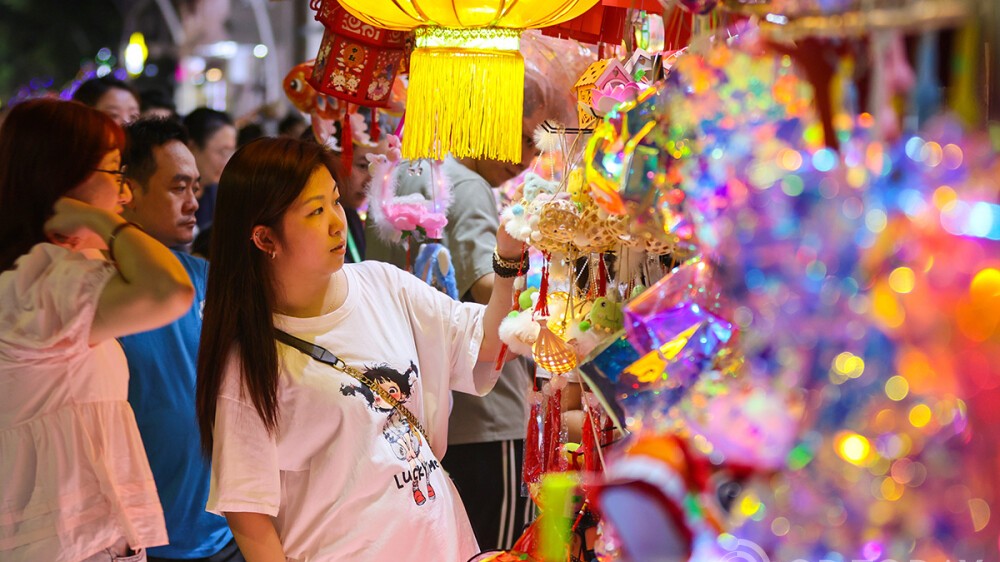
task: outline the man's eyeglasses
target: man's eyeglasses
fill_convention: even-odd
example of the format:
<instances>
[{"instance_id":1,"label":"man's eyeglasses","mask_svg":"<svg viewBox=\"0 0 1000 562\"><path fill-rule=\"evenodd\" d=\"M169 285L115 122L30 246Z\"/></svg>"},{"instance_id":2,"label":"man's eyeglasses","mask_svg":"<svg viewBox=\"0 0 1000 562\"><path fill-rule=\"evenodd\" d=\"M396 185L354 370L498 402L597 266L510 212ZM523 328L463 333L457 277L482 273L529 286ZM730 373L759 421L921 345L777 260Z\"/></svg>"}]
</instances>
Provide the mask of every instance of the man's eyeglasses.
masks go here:
<instances>
[{"instance_id":1,"label":"man's eyeglasses","mask_svg":"<svg viewBox=\"0 0 1000 562\"><path fill-rule=\"evenodd\" d=\"M123 166L120 170L110 170L94 168L93 171L101 172L116 176L117 176L120 190L124 189L127 183L125 175L126 173L126 167Z\"/></svg>"}]
</instances>

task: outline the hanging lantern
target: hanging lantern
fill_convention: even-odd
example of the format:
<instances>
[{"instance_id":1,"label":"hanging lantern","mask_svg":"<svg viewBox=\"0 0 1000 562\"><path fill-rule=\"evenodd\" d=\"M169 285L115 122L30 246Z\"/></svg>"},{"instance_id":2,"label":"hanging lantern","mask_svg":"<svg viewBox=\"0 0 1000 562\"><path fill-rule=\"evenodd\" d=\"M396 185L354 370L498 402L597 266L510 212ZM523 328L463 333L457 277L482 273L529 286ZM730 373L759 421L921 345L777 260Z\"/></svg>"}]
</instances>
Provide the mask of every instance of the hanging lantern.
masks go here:
<instances>
[{"instance_id":1,"label":"hanging lantern","mask_svg":"<svg viewBox=\"0 0 1000 562\"><path fill-rule=\"evenodd\" d=\"M607 47L616 47L622 44L629 21L629 9L663 16L663 45L659 48L651 48L652 51L661 50L674 51L685 47L690 43L695 25L695 14L668 0L601 0L598 4L574 19L543 29L542 33L548 36L571 39L587 44L599 45L599 58L607 58L612 53L603 49Z\"/></svg>"},{"instance_id":2,"label":"hanging lantern","mask_svg":"<svg viewBox=\"0 0 1000 562\"><path fill-rule=\"evenodd\" d=\"M365 24L396 30L416 29L415 48L410 60L410 78L402 154L407 158L443 158L448 152L457 158L482 157L513 162L520 162L524 63L519 51L520 34L524 29L550 26L579 16L599 0L525 0L510 3L487 0L341 0L344 7Z\"/></svg>"},{"instance_id":3,"label":"hanging lantern","mask_svg":"<svg viewBox=\"0 0 1000 562\"><path fill-rule=\"evenodd\" d=\"M324 25L325 31L318 54L308 81L318 91L354 104L375 108L384 108L389 104L390 95L397 72L406 65L406 54L412 40L412 33L382 29L363 22L352 15L335 0L312 0L310 6L317 11L316 19Z\"/></svg>"},{"instance_id":4,"label":"hanging lantern","mask_svg":"<svg viewBox=\"0 0 1000 562\"><path fill-rule=\"evenodd\" d=\"M537 365L554 375L567 373L575 368L578 362L575 350L548 328L547 324L543 322L537 338L533 346L533 357Z\"/></svg>"},{"instance_id":5,"label":"hanging lantern","mask_svg":"<svg viewBox=\"0 0 1000 562\"><path fill-rule=\"evenodd\" d=\"M638 10L659 14L663 12L663 7L659 0L600 0L597 4L575 18L546 28L541 31L546 35L556 37L572 39L589 44L605 44L616 45L620 44L623 38L629 9Z\"/></svg>"}]
</instances>

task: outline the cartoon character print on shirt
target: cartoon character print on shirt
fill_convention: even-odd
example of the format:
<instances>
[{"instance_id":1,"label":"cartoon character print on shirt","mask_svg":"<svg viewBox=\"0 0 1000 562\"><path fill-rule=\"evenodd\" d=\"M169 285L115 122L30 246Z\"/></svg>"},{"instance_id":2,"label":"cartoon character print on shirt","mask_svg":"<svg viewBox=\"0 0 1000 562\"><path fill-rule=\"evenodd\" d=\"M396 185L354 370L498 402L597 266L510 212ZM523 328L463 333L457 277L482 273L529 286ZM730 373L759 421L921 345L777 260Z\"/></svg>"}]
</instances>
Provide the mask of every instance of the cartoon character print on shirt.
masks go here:
<instances>
[{"instance_id":1,"label":"cartoon character print on shirt","mask_svg":"<svg viewBox=\"0 0 1000 562\"><path fill-rule=\"evenodd\" d=\"M381 397L366 386L360 383L356 385L343 384L340 391L346 396L362 396L370 409L376 412L388 414L382 432L384 438L397 458L406 462L409 469L395 476L397 488L402 490L407 482L411 483L413 500L418 506L436 498L436 493L430 482L430 472L438 468L436 459L428 463L422 462L419 457L423 439L417 431L411 428L404 416ZM415 380L419 375L416 365L411 361L409 368L403 374L386 364L366 368L365 375L377 384L388 394L401 404L405 404L410 397L413 384L411 377ZM426 494L418 485L422 479L425 483Z\"/></svg>"}]
</instances>

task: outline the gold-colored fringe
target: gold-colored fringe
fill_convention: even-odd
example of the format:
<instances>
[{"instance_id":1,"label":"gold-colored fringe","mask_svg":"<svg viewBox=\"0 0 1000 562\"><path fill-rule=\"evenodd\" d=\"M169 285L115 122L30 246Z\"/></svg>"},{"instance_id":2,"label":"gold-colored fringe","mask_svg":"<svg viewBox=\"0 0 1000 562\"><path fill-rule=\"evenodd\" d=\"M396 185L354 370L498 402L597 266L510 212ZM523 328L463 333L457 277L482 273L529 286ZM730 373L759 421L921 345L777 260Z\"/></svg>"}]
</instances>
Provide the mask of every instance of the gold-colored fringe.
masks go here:
<instances>
[{"instance_id":1,"label":"gold-colored fringe","mask_svg":"<svg viewBox=\"0 0 1000 562\"><path fill-rule=\"evenodd\" d=\"M524 71L524 61L518 51L467 50L451 48L417 48L410 59L410 81L407 99L402 151L406 159L428 158L441 159L449 152L456 158L485 158L514 162L520 162Z\"/></svg>"}]
</instances>

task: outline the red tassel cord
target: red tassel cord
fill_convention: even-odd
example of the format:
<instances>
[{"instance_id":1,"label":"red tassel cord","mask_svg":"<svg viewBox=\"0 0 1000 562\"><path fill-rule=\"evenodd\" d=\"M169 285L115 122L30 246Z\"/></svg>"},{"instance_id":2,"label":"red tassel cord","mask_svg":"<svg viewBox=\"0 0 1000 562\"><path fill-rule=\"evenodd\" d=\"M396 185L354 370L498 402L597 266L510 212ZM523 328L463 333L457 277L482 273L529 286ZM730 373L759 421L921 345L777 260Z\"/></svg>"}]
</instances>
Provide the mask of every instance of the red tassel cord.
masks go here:
<instances>
[{"instance_id":1,"label":"red tassel cord","mask_svg":"<svg viewBox=\"0 0 1000 562\"><path fill-rule=\"evenodd\" d=\"M529 485L538 483L544 470L541 439L542 435L544 395L538 389L533 389L529 394L530 410L525 441L525 447L522 471L522 481L525 488ZM527 494L527 488L521 492Z\"/></svg>"},{"instance_id":2,"label":"red tassel cord","mask_svg":"<svg viewBox=\"0 0 1000 562\"><path fill-rule=\"evenodd\" d=\"M588 407L585 411L585 420L582 429L581 446L580 448L584 458L584 465L582 468L587 472L596 472L600 466L595 457L597 456L594 424L592 422L592 412Z\"/></svg>"},{"instance_id":3,"label":"red tassel cord","mask_svg":"<svg viewBox=\"0 0 1000 562\"><path fill-rule=\"evenodd\" d=\"M599 271L598 284L598 297L606 297L608 280L608 271L603 252L602 254L601 252L598 264Z\"/></svg>"},{"instance_id":4,"label":"red tassel cord","mask_svg":"<svg viewBox=\"0 0 1000 562\"><path fill-rule=\"evenodd\" d=\"M353 168L353 154L354 150L353 143L353 136L350 117L352 112L349 110L344 113L341 123L341 154L343 169L349 171Z\"/></svg>"},{"instance_id":5,"label":"red tassel cord","mask_svg":"<svg viewBox=\"0 0 1000 562\"><path fill-rule=\"evenodd\" d=\"M405 110L399 121L395 130L394 135L401 140L403 132L405 119Z\"/></svg>"},{"instance_id":6,"label":"red tassel cord","mask_svg":"<svg viewBox=\"0 0 1000 562\"><path fill-rule=\"evenodd\" d=\"M543 432L542 453L546 472L561 472L567 469L568 463L560 450L562 444L562 426L561 389L550 392L547 402Z\"/></svg>"},{"instance_id":7,"label":"red tassel cord","mask_svg":"<svg viewBox=\"0 0 1000 562\"><path fill-rule=\"evenodd\" d=\"M505 343L503 343L498 354L497 359L495 363L495 369L498 370L502 368L506 360L508 349L508 345Z\"/></svg>"},{"instance_id":8,"label":"red tassel cord","mask_svg":"<svg viewBox=\"0 0 1000 562\"><path fill-rule=\"evenodd\" d=\"M536 313L544 317L550 316L547 301L549 282L549 254L545 253L539 290L538 295L538 299L535 310Z\"/></svg>"},{"instance_id":9,"label":"red tassel cord","mask_svg":"<svg viewBox=\"0 0 1000 562\"><path fill-rule=\"evenodd\" d=\"M610 415L604 419L603 427L600 433L600 447L606 447L614 442L615 432L615 427Z\"/></svg>"},{"instance_id":10,"label":"red tassel cord","mask_svg":"<svg viewBox=\"0 0 1000 562\"><path fill-rule=\"evenodd\" d=\"M377 143L379 141L381 133L378 116L376 108L371 108L371 115L370 140Z\"/></svg>"}]
</instances>

